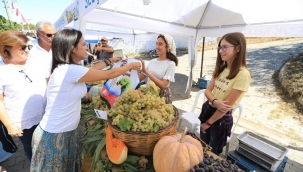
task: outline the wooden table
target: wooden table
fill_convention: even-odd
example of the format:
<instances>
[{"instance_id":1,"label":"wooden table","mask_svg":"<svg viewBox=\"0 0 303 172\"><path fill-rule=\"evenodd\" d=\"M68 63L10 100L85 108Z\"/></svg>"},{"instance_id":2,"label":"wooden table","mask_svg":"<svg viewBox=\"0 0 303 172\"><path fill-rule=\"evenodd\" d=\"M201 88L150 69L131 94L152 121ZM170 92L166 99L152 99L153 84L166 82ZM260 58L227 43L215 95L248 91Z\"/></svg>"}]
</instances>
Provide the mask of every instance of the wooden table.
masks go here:
<instances>
[{"instance_id":1,"label":"wooden table","mask_svg":"<svg viewBox=\"0 0 303 172\"><path fill-rule=\"evenodd\" d=\"M205 152L210 156L213 156L214 158L215 159L220 158L218 159L222 160L222 158L210 151Z\"/></svg>"}]
</instances>

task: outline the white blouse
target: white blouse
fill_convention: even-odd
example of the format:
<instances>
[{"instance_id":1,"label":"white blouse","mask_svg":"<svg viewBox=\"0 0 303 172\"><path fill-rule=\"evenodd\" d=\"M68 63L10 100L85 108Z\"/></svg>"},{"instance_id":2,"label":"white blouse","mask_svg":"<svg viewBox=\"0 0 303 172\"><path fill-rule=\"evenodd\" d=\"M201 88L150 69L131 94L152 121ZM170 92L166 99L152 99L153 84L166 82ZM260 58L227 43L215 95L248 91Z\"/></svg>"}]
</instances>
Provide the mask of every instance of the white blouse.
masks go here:
<instances>
[{"instance_id":1,"label":"white blouse","mask_svg":"<svg viewBox=\"0 0 303 172\"><path fill-rule=\"evenodd\" d=\"M175 69L176 67L175 62L168 59L166 60L160 61L157 59L152 59L148 64L146 69L159 79L163 80L164 79L171 81L169 82L174 82L175 80L174 75L175 77ZM168 84L167 86L168 88L170 84Z\"/></svg>"},{"instance_id":2,"label":"white blouse","mask_svg":"<svg viewBox=\"0 0 303 172\"><path fill-rule=\"evenodd\" d=\"M39 69L39 65L34 64L37 62L28 59L26 63L26 67L21 69L11 65L7 65L2 61L0 61L0 94L4 94L3 99L5 105L6 111L13 123L22 129L28 129L40 122L45 111L46 101L46 81L45 74L41 73L41 69Z\"/></svg>"}]
</instances>

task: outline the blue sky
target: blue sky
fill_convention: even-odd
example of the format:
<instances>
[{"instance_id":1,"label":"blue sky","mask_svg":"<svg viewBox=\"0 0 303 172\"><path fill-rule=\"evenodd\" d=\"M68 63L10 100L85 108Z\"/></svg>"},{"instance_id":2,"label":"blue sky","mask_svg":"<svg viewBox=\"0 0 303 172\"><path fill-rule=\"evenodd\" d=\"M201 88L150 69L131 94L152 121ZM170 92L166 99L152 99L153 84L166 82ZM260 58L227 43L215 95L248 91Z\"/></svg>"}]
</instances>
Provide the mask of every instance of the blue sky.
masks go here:
<instances>
[{"instance_id":1,"label":"blue sky","mask_svg":"<svg viewBox=\"0 0 303 172\"><path fill-rule=\"evenodd\" d=\"M61 15L67 6L71 4L74 0L18 0L18 5L19 9L23 15L26 19L31 19L30 23L36 24L38 22L42 20L45 20L54 23ZM7 6L9 6L9 11L11 20L20 23L21 21L21 17L16 17L15 12L11 13L12 7L11 8L12 0L6 0L7 2ZM0 2L0 15L5 16L3 17L7 18L7 15L2 0Z\"/></svg>"}]
</instances>

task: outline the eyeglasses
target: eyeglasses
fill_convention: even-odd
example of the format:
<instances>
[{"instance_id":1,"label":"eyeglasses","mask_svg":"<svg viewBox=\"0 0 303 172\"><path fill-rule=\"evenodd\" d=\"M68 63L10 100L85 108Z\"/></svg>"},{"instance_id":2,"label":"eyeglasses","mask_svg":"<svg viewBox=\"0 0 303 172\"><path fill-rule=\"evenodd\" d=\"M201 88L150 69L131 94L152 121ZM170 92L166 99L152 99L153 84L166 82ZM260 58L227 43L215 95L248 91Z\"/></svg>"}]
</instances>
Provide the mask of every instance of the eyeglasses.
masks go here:
<instances>
[{"instance_id":1,"label":"eyeglasses","mask_svg":"<svg viewBox=\"0 0 303 172\"><path fill-rule=\"evenodd\" d=\"M25 70L20 70L19 73L20 73L24 76L26 81L29 83L33 82L24 71Z\"/></svg>"},{"instance_id":2,"label":"eyeglasses","mask_svg":"<svg viewBox=\"0 0 303 172\"><path fill-rule=\"evenodd\" d=\"M236 45L233 45L229 46L218 46L217 48L219 52L221 48L224 53L227 49L227 48L234 47L236 47Z\"/></svg>"},{"instance_id":3,"label":"eyeglasses","mask_svg":"<svg viewBox=\"0 0 303 172\"><path fill-rule=\"evenodd\" d=\"M29 51L30 50L33 48L33 45L22 45L21 48L23 51L26 50L27 47Z\"/></svg>"}]
</instances>

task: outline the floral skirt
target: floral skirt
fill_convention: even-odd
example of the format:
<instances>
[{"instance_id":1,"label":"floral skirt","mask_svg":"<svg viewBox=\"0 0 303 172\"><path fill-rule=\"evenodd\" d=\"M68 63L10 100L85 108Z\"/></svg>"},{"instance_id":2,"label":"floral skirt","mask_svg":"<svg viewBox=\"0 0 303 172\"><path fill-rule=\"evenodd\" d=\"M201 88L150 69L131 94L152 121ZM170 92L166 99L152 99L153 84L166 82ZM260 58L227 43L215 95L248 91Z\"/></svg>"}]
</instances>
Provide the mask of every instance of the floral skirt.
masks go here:
<instances>
[{"instance_id":1,"label":"floral skirt","mask_svg":"<svg viewBox=\"0 0 303 172\"><path fill-rule=\"evenodd\" d=\"M79 135L77 130L61 133L50 133L45 131L38 126L35 131L33 135L32 144L32 151L33 153L31 163L30 171L33 172L75 172L80 171Z\"/></svg>"},{"instance_id":2,"label":"floral skirt","mask_svg":"<svg viewBox=\"0 0 303 172\"><path fill-rule=\"evenodd\" d=\"M166 87L165 89L161 89L159 95L160 97L164 97L165 99L166 104L172 104L172 94L170 88Z\"/></svg>"}]
</instances>

